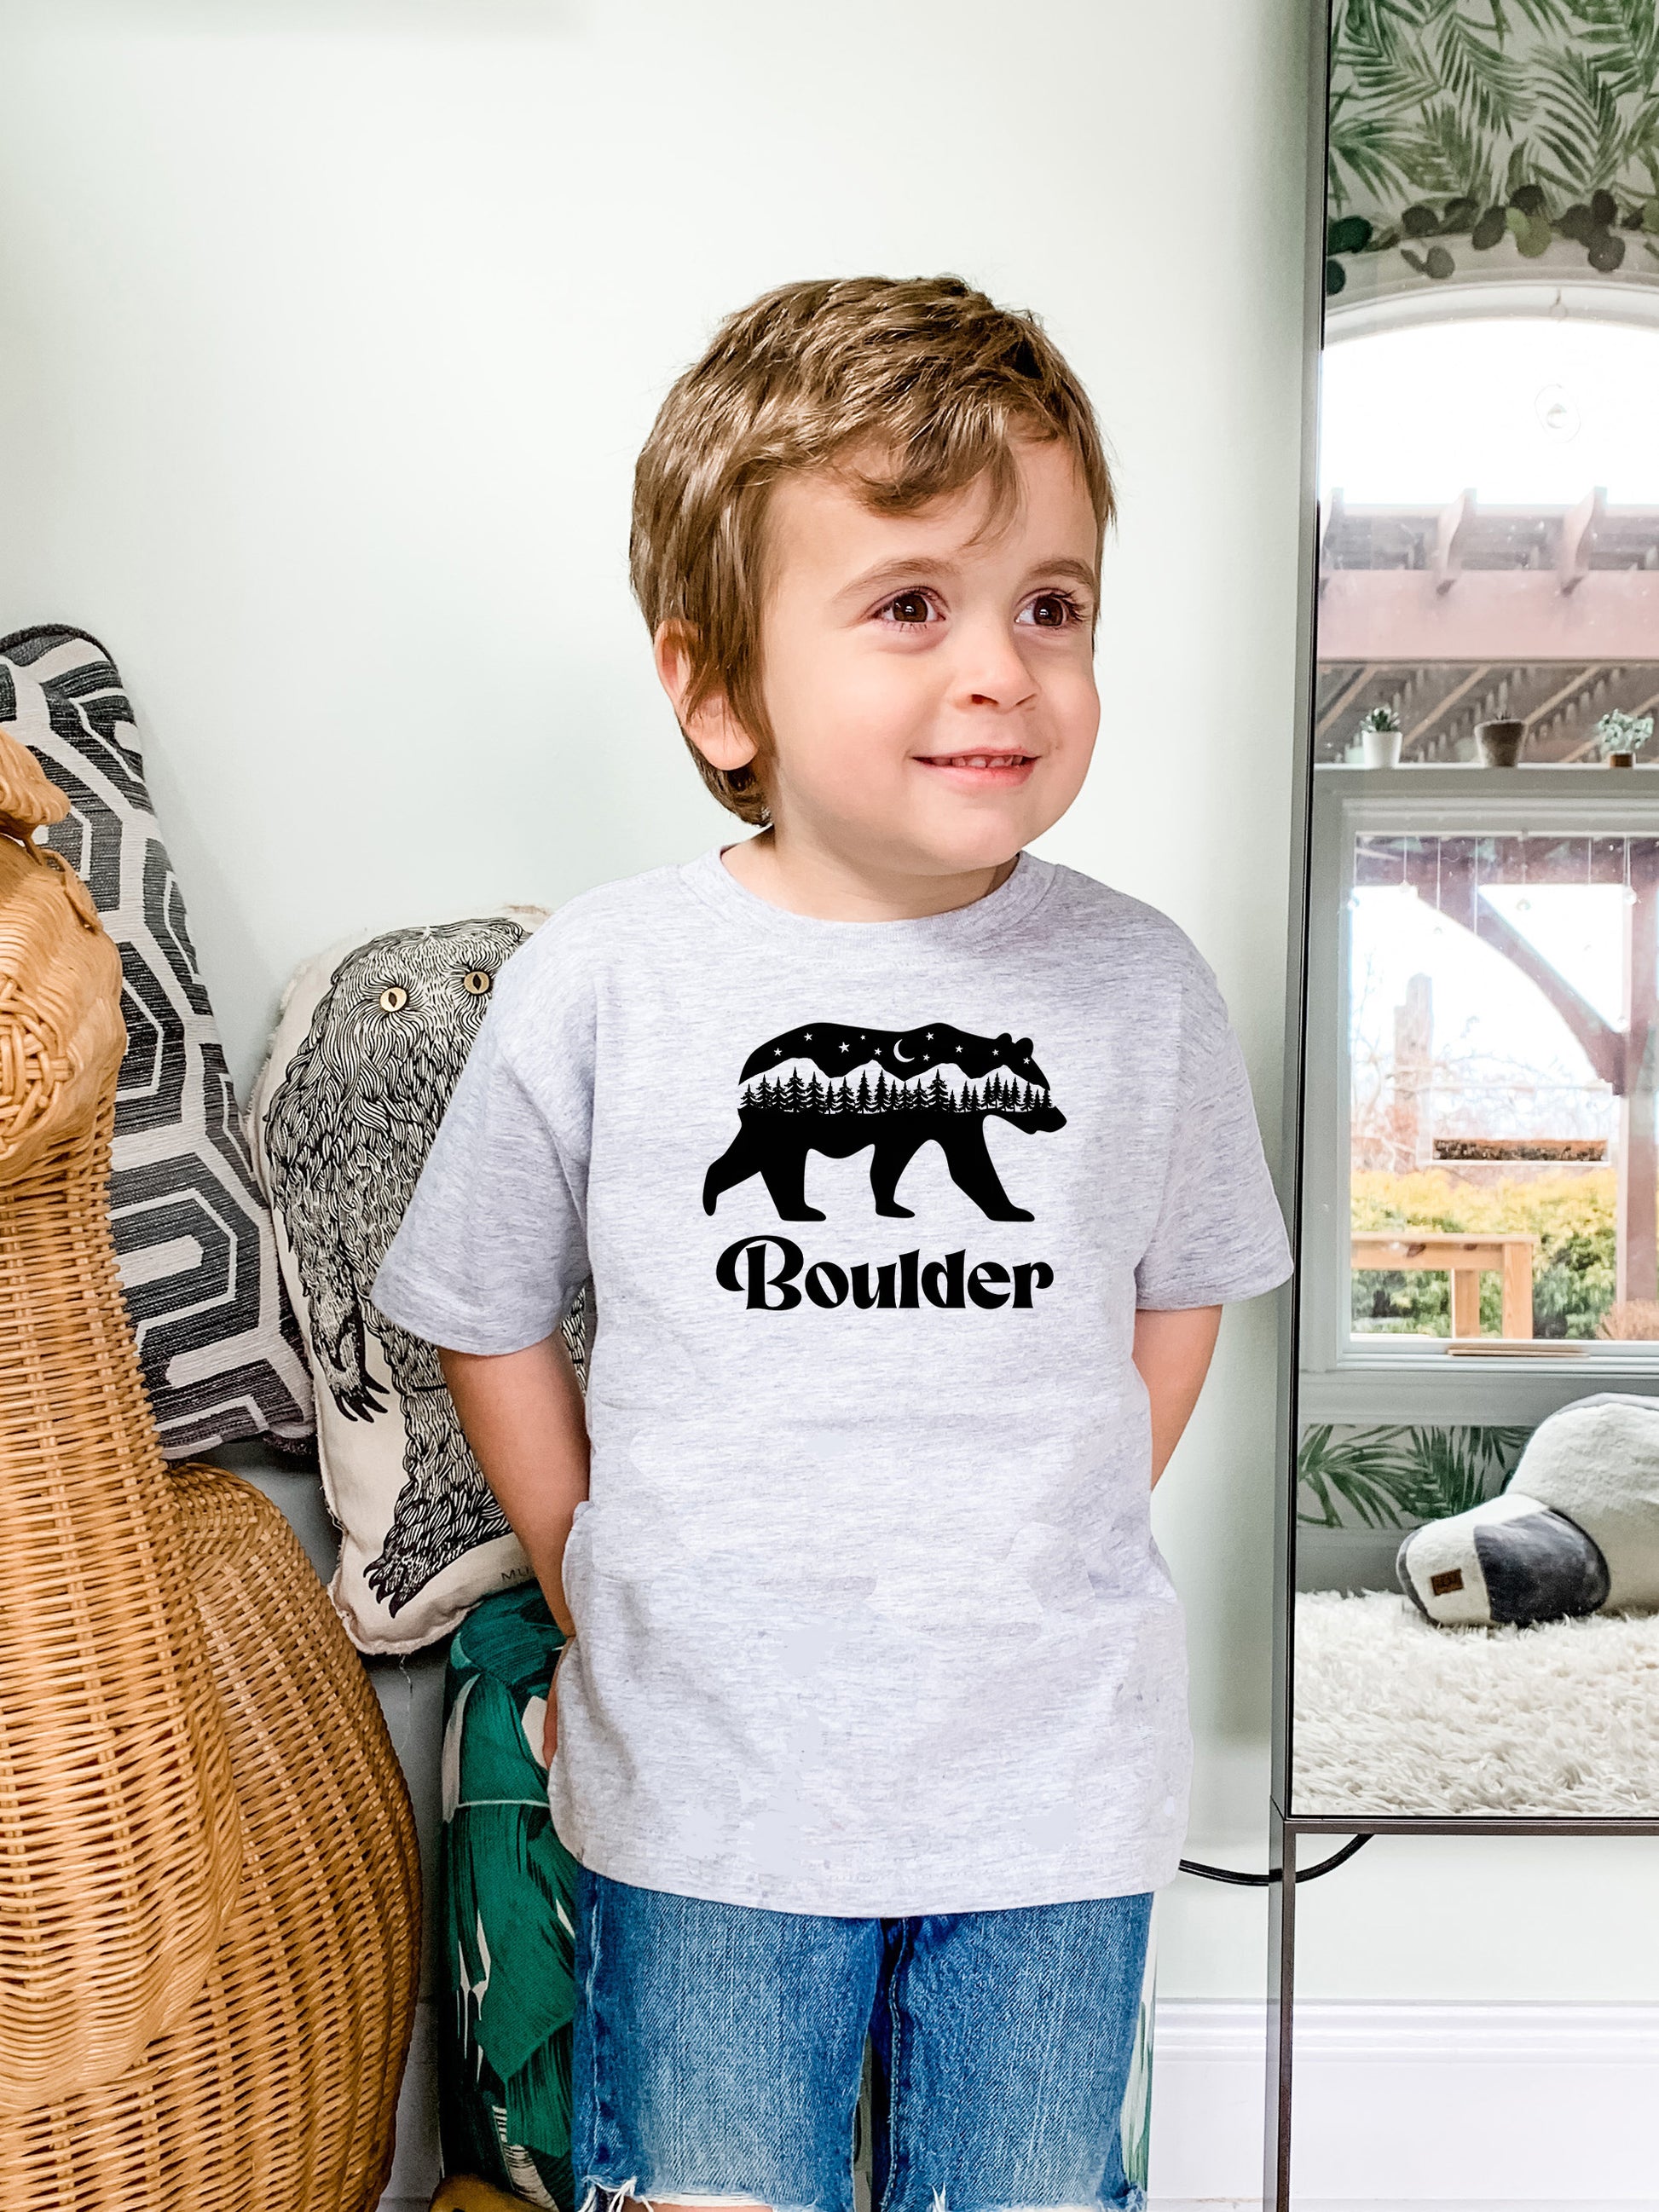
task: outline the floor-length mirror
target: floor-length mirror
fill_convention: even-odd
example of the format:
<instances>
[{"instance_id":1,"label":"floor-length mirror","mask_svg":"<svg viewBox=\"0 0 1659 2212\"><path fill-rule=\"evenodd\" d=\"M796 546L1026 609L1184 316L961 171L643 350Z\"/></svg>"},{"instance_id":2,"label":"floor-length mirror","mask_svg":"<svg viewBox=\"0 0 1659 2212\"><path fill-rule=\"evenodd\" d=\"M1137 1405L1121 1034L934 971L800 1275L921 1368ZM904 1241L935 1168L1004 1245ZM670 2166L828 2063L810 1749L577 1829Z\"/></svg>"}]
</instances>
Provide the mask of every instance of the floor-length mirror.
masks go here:
<instances>
[{"instance_id":1,"label":"floor-length mirror","mask_svg":"<svg viewBox=\"0 0 1659 2212\"><path fill-rule=\"evenodd\" d=\"M1659 0L1315 0L1325 111L1323 286L1298 994L1297 1279L1284 1494L1266 2201L1277 2209L1359 2193L1381 2203L1652 2202L1653 1856L1659 1831Z\"/></svg>"},{"instance_id":2,"label":"floor-length mirror","mask_svg":"<svg viewBox=\"0 0 1659 2212\"><path fill-rule=\"evenodd\" d=\"M1366 1824L1407 1817L1651 1820L1659 1813L1659 35L1639 6L1337 3L1333 22L1311 783L1289 1814Z\"/></svg>"}]
</instances>

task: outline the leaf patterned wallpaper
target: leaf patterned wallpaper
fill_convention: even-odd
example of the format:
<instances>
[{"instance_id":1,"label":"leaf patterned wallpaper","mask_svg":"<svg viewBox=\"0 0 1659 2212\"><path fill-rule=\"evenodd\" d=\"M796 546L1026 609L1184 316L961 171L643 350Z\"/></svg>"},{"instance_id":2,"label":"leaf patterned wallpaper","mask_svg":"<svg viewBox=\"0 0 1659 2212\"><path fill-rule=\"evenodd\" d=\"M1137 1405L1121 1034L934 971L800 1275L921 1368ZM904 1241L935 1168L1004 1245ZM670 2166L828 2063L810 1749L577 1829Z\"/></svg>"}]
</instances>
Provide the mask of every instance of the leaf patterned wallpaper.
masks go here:
<instances>
[{"instance_id":1,"label":"leaf patterned wallpaper","mask_svg":"<svg viewBox=\"0 0 1659 2212\"><path fill-rule=\"evenodd\" d=\"M1303 1431L1297 1457L1297 1520L1306 1528L1401 1530L1467 1510L1502 1491L1520 1459L1532 1430L1523 1426L1411 1425L1315 1425Z\"/></svg>"},{"instance_id":2,"label":"leaf patterned wallpaper","mask_svg":"<svg viewBox=\"0 0 1659 2212\"><path fill-rule=\"evenodd\" d=\"M1611 279L1659 286L1659 0L1333 0L1326 294L1370 296L1445 281Z\"/></svg>"}]
</instances>

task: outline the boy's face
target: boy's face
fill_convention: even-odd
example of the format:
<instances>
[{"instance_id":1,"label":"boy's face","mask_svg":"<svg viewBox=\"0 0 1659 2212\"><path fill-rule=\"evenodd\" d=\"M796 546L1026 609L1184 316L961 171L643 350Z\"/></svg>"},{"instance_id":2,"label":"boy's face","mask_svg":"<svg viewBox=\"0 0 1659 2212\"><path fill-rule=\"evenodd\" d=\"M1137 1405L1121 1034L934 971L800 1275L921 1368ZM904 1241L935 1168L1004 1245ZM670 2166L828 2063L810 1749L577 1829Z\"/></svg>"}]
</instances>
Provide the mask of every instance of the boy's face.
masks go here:
<instances>
[{"instance_id":1,"label":"boy's face","mask_svg":"<svg viewBox=\"0 0 1659 2212\"><path fill-rule=\"evenodd\" d=\"M1076 798L1089 764L1100 714L1092 665L1097 530L1076 462L1063 442L1023 442L1015 449L1021 495L1011 512L988 526L988 487L982 483L907 516L881 516L832 476L787 477L775 490L769 514L770 589L763 619L763 693L775 747L764 771L778 835L867 872L915 877L952 877L1005 862L1055 822ZM726 739L753 757L748 738L727 728Z\"/></svg>"}]
</instances>

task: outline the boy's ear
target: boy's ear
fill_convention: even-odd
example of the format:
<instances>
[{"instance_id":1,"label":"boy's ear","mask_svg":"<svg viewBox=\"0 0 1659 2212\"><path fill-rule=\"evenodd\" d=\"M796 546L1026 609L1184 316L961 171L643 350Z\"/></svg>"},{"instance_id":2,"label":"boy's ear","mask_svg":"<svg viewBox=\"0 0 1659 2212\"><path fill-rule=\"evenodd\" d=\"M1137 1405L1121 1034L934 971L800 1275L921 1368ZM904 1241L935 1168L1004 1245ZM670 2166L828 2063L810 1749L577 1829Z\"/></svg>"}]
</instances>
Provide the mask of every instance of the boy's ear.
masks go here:
<instances>
[{"instance_id":1,"label":"boy's ear","mask_svg":"<svg viewBox=\"0 0 1659 2212\"><path fill-rule=\"evenodd\" d=\"M684 735L715 769L728 772L747 766L757 757L757 744L733 716L726 692L717 690L694 706L687 705L692 691L693 660L684 628L671 622L659 628L653 645L658 675Z\"/></svg>"}]
</instances>

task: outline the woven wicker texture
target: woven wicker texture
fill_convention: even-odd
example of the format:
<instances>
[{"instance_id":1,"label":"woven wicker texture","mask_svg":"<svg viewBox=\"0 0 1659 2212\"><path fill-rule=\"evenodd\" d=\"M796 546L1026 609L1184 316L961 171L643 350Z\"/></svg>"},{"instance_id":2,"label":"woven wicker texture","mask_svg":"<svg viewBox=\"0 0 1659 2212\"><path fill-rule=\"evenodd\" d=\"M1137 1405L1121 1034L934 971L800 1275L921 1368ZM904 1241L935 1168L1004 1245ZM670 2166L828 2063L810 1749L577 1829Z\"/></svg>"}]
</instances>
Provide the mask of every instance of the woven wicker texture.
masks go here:
<instances>
[{"instance_id":1,"label":"woven wicker texture","mask_svg":"<svg viewBox=\"0 0 1659 2212\"><path fill-rule=\"evenodd\" d=\"M31 751L4 732L0 731L0 835L27 843L33 831L64 820L70 810L68 797L46 777Z\"/></svg>"},{"instance_id":2,"label":"woven wicker texture","mask_svg":"<svg viewBox=\"0 0 1659 2212\"><path fill-rule=\"evenodd\" d=\"M119 1296L104 1199L116 1068L124 1048L118 959L79 883L48 858L0 836L0 2115L118 2075L196 2002L239 1890L243 1842L226 1729L175 1529L173 1510ZM61 799L23 750L0 732L0 811L15 829L61 811Z\"/></svg>"},{"instance_id":3,"label":"woven wicker texture","mask_svg":"<svg viewBox=\"0 0 1659 2212\"><path fill-rule=\"evenodd\" d=\"M0 2204L15 2212L368 2212L389 2173L393 2112L412 2017L418 1949L418 1861L406 1792L376 1700L325 1595L281 1514L246 1483L209 1468L174 1474L186 1560L198 1591L212 1675L228 1717L236 1790L248 1821L248 1869L216 1962L189 2017L120 2080L16 2119L0 2119Z\"/></svg>"}]
</instances>

